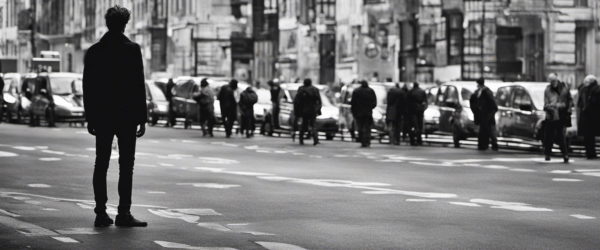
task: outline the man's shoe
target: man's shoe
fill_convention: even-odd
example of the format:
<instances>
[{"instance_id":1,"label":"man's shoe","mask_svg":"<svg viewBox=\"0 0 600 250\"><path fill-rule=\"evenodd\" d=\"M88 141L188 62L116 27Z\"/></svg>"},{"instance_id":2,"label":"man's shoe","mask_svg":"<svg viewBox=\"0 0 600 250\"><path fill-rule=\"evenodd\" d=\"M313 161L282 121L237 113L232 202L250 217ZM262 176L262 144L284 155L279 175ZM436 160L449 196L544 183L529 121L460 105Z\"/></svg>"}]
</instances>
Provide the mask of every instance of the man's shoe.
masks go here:
<instances>
[{"instance_id":1,"label":"man's shoe","mask_svg":"<svg viewBox=\"0 0 600 250\"><path fill-rule=\"evenodd\" d=\"M147 226L147 222L143 222L136 219L129 212L125 214L118 214L116 217L115 224L116 226L125 227L145 227Z\"/></svg>"},{"instance_id":2,"label":"man's shoe","mask_svg":"<svg viewBox=\"0 0 600 250\"><path fill-rule=\"evenodd\" d=\"M104 213L105 214L100 214L96 215L96 218L94 224L95 227L104 227L112 225L114 222L109 216L108 214Z\"/></svg>"},{"instance_id":3,"label":"man's shoe","mask_svg":"<svg viewBox=\"0 0 600 250\"><path fill-rule=\"evenodd\" d=\"M551 160L550 156L545 156L545 161L550 161Z\"/></svg>"},{"instance_id":4,"label":"man's shoe","mask_svg":"<svg viewBox=\"0 0 600 250\"><path fill-rule=\"evenodd\" d=\"M565 156L563 157L564 163L569 163L569 156Z\"/></svg>"}]
</instances>

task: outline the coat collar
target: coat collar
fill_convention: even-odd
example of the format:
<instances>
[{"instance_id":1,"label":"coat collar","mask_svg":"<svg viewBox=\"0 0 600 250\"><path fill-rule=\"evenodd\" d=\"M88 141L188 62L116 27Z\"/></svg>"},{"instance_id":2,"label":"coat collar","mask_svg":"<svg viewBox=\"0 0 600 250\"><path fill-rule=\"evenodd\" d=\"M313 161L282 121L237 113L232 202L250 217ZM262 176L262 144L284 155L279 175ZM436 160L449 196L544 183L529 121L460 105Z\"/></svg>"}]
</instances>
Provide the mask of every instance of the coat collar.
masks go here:
<instances>
[{"instance_id":1,"label":"coat collar","mask_svg":"<svg viewBox=\"0 0 600 250\"><path fill-rule=\"evenodd\" d=\"M109 31L101 38L100 42L105 42L103 43L109 42L107 43L118 42L124 43L127 42L131 42L123 33L117 32Z\"/></svg>"}]
</instances>

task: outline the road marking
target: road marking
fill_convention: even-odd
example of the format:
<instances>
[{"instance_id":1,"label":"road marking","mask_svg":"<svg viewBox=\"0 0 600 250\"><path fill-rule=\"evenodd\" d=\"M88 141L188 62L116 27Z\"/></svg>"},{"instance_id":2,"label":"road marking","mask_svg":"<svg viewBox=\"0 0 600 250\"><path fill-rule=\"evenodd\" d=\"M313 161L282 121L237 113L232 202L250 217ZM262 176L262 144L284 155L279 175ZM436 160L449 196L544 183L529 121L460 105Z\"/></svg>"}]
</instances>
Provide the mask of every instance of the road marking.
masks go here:
<instances>
[{"instance_id":1,"label":"road marking","mask_svg":"<svg viewBox=\"0 0 600 250\"><path fill-rule=\"evenodd\" d=\"M42 150L42 152L52 154L63 155L67 154L64 152L57 151L47 150Z\"/></svg>"},{"instance_id":2,"label":"road marking","mask_svg":"<svg viewBox=\"0 0 600 250\"><path fill-rule=\"evenodd\" d=\"M202 163L213 164L236 164L241 162L235 160L229 159L220 158L208 157L198 157L201 161L202 159Z\"/></svg>"},{"instance_id":3,"label":"road marking","mask_svg":"<svg viewBox=\"0 0 600 250\"><path fill-rule=\"evenodd\" d=\"M238 250L234 248L222 247L196 247L184 244L172 242L162 241L153 241L157 244L165 248L183 249L194 250Z\"/></svg>"},{"instance_id":4,"label":"road marking","mask_svg":"<svg viewBox=\"0 0 600 250\"><path fill-rule=\"evenodd\" d=\"M237 171L221 171L221 173L233 174L234 175L251 176L271 176L274 174L263 173L255 172Z\"/></svg>"},{"instance_id":5,"label":"road marking","mask_svg":"<svg viewBox=\"0 0 600 250\"><path fill-rule=\"evenodd\" d=\"M222 225L217 223L198 223L197 225L200 227L213 230L224 232L233 232L233 230Z\"/></svg>"},{"instance_id":6,"label":"road marking","mask_svg":"<svg viewBox=\"0 0 600 250\"><path fill-rule=\"evenodd\" d=\"M437 200L431 199L406 199L407 202L433 202Z\"/></svg>"},{"instance_id":7,"label":"road marking","mask_svg":"<svg viewBox=\"0 0 600 250\"><path fill-rule=\"evenodd\" d=\"M36 149L35 147L19 146L15 146L11 148L21 150L28 151L32 151Z\"/></svg>"},{"instance_id":8,"label":"road marking","mask_svg":"<svg viewBox=\"0 0 600 250\"><path fill-rule=\"evenodd\" d=\"M435 166L441 166L450 167L454 167L457 165L455 165L451 162L443 162L439 163L429 162L420 162L412 161L409 163L418 165Z\"/></svg>"},{"instance_id":9,"label":"road marking","mask_svg":"<svg viewBox=\"0 0 600 250\"><path fill-rule=\"evenodd\" d=\"M270 151L266 150L256 150L257 153L270 153Z\"/></svg>"},{"instance_id":10,"label":"road marking","mask_svg":"<svg viewBox=\"0 0 600 250\"><path fill-rule=\"evenodd\" d=\"M98 234L100 233L92 228L66 228L68 229L56 230L56 231L61 234L66 235L91 235Z\"/></svg>"},{"instance_id":11,"label":"road marking","mask_svg":"<svg viewBox=\"0 0 600 250\"><path fill-rule=\"evenodd\" d=\"M35 146L35 148L40 149L48 149L48 146Z\"/></svg>"},{"instance_id":12,"label":"road marking","mask_svg":"<svg viewBox=\"0 0 600 250\"><path fill-rule=\"evenodd\" d=\"M14 218L19 217L21 217L21 215L13 213L3 209L0 209L0 213L2 213L6 215L10 216Z\"/></svg>"},{"instance_id":13,"label":"road marking","mask_svg":"<svg viewBox=\"0 0 600 250\"><path fill-rule=\"evenodd\" d=\"M513 168L509 169L509 171L522 172L537 172L537 171L532 169L516 168Z\"/></svg>"},{"instance_id":14,"label":"road marking","mask_svg":"<svg viewBox=\"0 0 600 250\"><path fill-rule=\"evenodd\" d=\"M14 157L18 156L18 154L10 152L0 151L0 157Z\"/></svg>"},{"instance_id":15,"label":"road marking","mask_svg":"<svg viewBox=\"0 0 600 250\"><path fill-rule=\"evenodd\" d=\"M38 205L43 204L39 201L31 200L28 200L24 201L25 203L34 205Z\"/></svg>"},{"instance_id":16,"label":"road marking","mask_svg":"<svg viewBox=\"0 0 600 250\"><path fill-rule=\"evenodd\" d=\"M463 202L449 202L450 204L463 206L476 207L480 207L480 205L475 203Z\"/></svg>"},{"instance_id":17,"label":"road marking","mask_svg":"<svg viewBox=\"0 0 600 250\"><path fill-rule=\"evenodd\" d=\"M24 222L14 218L5 216L0 216L0 224L1 224L7 227L12 228L25 235L30 236L52 236L59 235L55 232L36 225L30 223Z\"/></svg>"},{"instance_id":18,"label":"road marking","mask_svg":"<svg viewBox=\"0 0 600 250\"><path fill-rule=\"evenodd\" d=\"M464 166L477 167L481 166L481 164L469 163L465 164L463 164Z\"/></svg>"},{"instance_id":19,"label":"road marking","mask_svg":"<svg viewBox=\"0 0 600 250\"><path fill-rule=\"evenodd\" d=\"M271 242L257 241L255 243L269 250L307 250L301 247L289 244L283 243Z\"/></svg>"},{"instance_id":20,"label":"road marking","mask_svg":"<svg viewBox=\"0 0 600 250\"><path fill-rule=\"evenodd\" d=\"M173 164L161 163L157 163L162 166L170 167L175 166Z\"/></svg>"},{"instance_id":21,"label":"road marking","mask_svg":"<svg viewBox=\"0 0 600 250\"><path fill-rule=\"evenodd\" d=\"M62 159L60 158L55 158L49 157L51 158L39 158L40 161L59 161Z\"/></svg>"},{"instance_id":22,"label":"road marking","mask_svg":"<svg viewBox=\"0 0 600 250\"><path fill-rule=\"evenodd\" d=\"M482 204L491 205L491 208L495 208L504 209L523 212L544 212L553 211L553 210L545 208L541 208L531 207L529 204L516 202L510 202L498 201L483 199L471 199L470 202Z\"/></svg>"},{"instance_id":23,"label":"road marking","mask_svg":"<svg viewBox=\"0 0 600 250\"><path fill-rule=\"evenodd\" d=\"M82 208L87 209L94 209L94 206L92 206L87 204L79 203L75 203Z\"/></svg>"},{"instance_id":24,"label":"road marking","mask_svg":"<svg viewBox=\"0 0 600 250\"><path fill-rule=\"evenodd\" d=\"M215 216L222 215L211 209L161 209L163 210L148 209L148 211L158 216L165 218L176 219L180 219L190 223L195 223L199 220L200 216Z\"/></svg>"},{"instance_id":25,"label":"road marking","mask_svg":"<svg viewBox=\"0 0 600 250\"><path fill-rule=\"evenodd\" d=\"M198 141L188 140L182 140L183 143L198 143Z\"/></svg>"},{"instance_id":26,"label":"road marking","mask_svg":"<svg viewBox=\"0 0 600 250\"><path fill-rule=\"evenodd\" d=\"M181 154L169 154L168 157L184 158L188 158L193 157L193 155Z\"/></svg>"},{"instance_id":27,"label":"road marking","mask_svg":"<svg viewBox=\"0 0 600 250\"><path fill-rule=\"evenodd\" d=\"M556 182L580 182L584 180L578 179L562 178L553 178L552 180Z\"/></svg>"},{"instance_id":28,"label":"road marking","mask_svg":"<svg viewBox=\"0 0 600 250\"><path fill-rule=\"evenodd\" d=\"M583 175L589 176L600 177L600 173L583 173Z\"/></svg>"},{"instance_id":29,"label":"road marking","mask_svg":"<svg viewBox=\"0 0 600 250\"><path fill-rule=\"evenodd\" d=\"M226 225L230 226L245 226L250 224L248 223L231 223Z\"/></svg>"},{"instance_id":30,"label":"road marking","mask_svg":"<svg viewBox=\"0 0 600 250\"><path fill-rule=\"evenodd\" d=\"M236 187L240 187L240 185L231 184L227 184L209 183L177 183L177 185L191 185L195 187L207 188L220 189L226 189Z\"/></svg>"},{"instance_id":31,"label":"road marking","mask_svg":"<svg viewBox=\"0 0 600 250\"><path fill-rule=\"evenodd\" d=\"M594 217L578 214L572 214L574 215L570 215L570 216L580 219L584 219L588 220L591 219L596 219L596 217Z\"/></svg>"},{"instance_id":32,"label":"road marking","mask_svg":"<svg viewBox=\"0 0 600 250\"><path fill-rule=\"evenodd\" d=\"M40 210L47 211L60 211L58 209L52 208L44 208Z\"/></svg>"},{"instance_id":33,"label":"road marking","mask_svg":"<svg viewBox=\"0 0 600 250\"><path fill-rule=\"evenodd\" d=\"M20 200L22 201L31 199L30 197L18 196L12 196L14 197L10 197L16 200Z\"/></svg>"},{"instance_id":34,"label":"road marking","mask_svg":"<svg viewBox=\"0 0 600 250\"><path fill-rule=\"evenodd\" d=\"M568 174L573 172L570 170L554 170L549 173L558 174Z\"/></svg>"},{"instance_id":35,"label":"road marking","mask_svg":"<svg viewBox=\"0 0 600 250\"><path fill-rule=\"evenodd\" d=\"M153 194L165 194L165 192L161 191L149 191L146 193Z\"/></svg>"},{"instance_id":36,"label":"road marking","mask_svg":"<svg viewBox=\"0 0 600 250\"><path fill-rule=\"evenodd\" d=\"M134 165L145 167L150 167L154 168L158 166L150 164L141 164L139 163Z\"/></svg>"},{"instance_id":37,"label":"road marking","mask_svg":"<svg viewBox=\"0 0 600 250\"><path fill-rule=\"evenodd\" d=\"M86 148L87 151L96 151L96 148Z\"/></svg>"},{"instance_id":38,"label":"road marking","mask_svg":"<svg viewBox=\"0 0 600 250\"><path fill-rule=\"evenodd\" d=\"M181 213L185 214L203 216L219 216L223 214L218 213L212 209L208 209L200 208L201 209L195 208L191 208L193 209L169 209L172 211Z\"/></svg>"},{"instance_id":39,"label":"road marking","mask_svg":"<svg viewBox=\"0 0 600 250\"><path fill-rule=\"evenodd\" d=\"M297 156L301 155L305 155L305 153L293 153L293 155L299 155Z\"/></svg>"},{"instance_id":40,"label":"road marking","mask_svg":"<svg viewBox=\"0 0 600 250\"><path fill-rule=\"evenodd\" d=\"M52 186L45 184L28 184L29 187L40 188L49 188Z\"/></svg>"},{"instance_id":41,"label":"road marking","mask_svg":"<svg viewBox=\"0 0 600 250\"><path fill-rule=\"evenodd\" d=\"M51 237L54 239L64 243L80 243L80 242L76 240L69 237Z\"/></svg>"},{"instance_id":42,"label":"road marking","mask_svg":"<svg viewBox=\"0 0 600 250\"><path fill-rule=\"evenodd\" d=\"M239 145L227 143L225 142L211 142L211 144L218 145L220 145L232 147L239 147Z\"/></svg>"},{"instance_id":43,"label":"road marking","mask_svg":"<svg viewBox=\"0 0 600 250\"><path fill-rule=\"evenodd\" d=\"M484 165L486 166L482 166L482 168L493 169L509 169L509 168L505 166L495 165Z\"/></svg>"},{"instance_id":44,"label":"road marking","mask_svg":"<svg viewBox=\"0 0 600 250\"><path fill-rule=\"evenodd\" d=\"M600 169L577 169L574 171L582 173L591 172L600 172Z\"/></svg>"}]
</instances>

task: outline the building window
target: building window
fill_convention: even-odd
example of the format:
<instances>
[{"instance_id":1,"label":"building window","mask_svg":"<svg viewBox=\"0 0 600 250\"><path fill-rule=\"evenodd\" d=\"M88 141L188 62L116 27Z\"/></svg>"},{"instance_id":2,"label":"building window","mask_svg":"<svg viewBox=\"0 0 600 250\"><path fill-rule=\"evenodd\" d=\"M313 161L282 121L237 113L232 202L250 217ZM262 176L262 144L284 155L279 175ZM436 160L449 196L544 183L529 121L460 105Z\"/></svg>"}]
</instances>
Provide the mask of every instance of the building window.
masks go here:
<instances>
[{"instance_id":1,"label":"building window","mask_svg":"<svg viewBox=\"0 0 600 250\"><path fill-rule=\"evenodd\" d=\"M317 14L322 14L327 18L335 18L335 0L317 0L316 10Z\"/></svg>"},{"instance_id":2,"label":"building window","mask_svg":"<svg viewBox=\"0 0 600 250\"><path fill-rule=\"evenodd\" d=\"M446 30L447 34L446 36L448 47L448 65L454 65L461 64L462 60L463 40L463 35L464 31L462 26L463 18L461 14L450 14L446 16Z\"/></svg>"},{"instance_id":3,"label":"building window","mask_svg":"<svg viewBox=\"0 0 600 250\"><path fill-rule=\"evenodd\" d=\"M577 27L575 30L575 42L576 64L579 65L585 65L586 59L586 41L587 31L585 27Z\"/></svg>"},{"instance_id":4,"label":"building window","mask_svg":"<svg viewBox=\"0 0 600 250\"><path fill-rule=\"evenodd\" d=\"M588 0L574 0L574 6L577 7L588 7Z\"/></svg>"}]
</instances>

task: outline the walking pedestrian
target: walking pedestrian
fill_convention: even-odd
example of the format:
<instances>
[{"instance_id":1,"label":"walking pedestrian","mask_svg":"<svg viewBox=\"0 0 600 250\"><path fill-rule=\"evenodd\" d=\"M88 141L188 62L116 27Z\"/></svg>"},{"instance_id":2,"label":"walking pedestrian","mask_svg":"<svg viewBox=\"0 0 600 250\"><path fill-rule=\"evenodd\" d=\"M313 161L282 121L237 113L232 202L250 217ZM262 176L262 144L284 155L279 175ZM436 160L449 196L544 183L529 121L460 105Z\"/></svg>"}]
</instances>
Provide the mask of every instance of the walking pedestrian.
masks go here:
<instances>
[{"instance_id":1,"label":"walking pedestrian","mask_svg":"<svg viewBox=\"0 0 600 250\"><path fill-rule=\"evenodd\" d=\"M397 84L388 91L387 98L386 121L388 128L390 143L394 145L400 145L400 136L406 105L406 92Z\"/></svg>"},{"instance_id":2,"label":"walking pedestrian","mask_svg":"<svg viewBox=\"0 0 600 250\"><path fill-rule=\"evenodd\" d=\"M578 101L577 103L579 112L578 127L578 133L584 137L584 141L587 159L596 159L597 157L595 142L595 137L600 135L600 88L596 77L592 75L587 75L584 80L584 84L580 89Z\"/></svg>"},{"instance_id":3,"label":"walking pedestrian","mask_svg":"<svg viewBox=\"0 0 600 250\"><path fill-rule=\"evenodd\" d=\"M546 118L544 122L544 146L545 160L549 162L554 142L555 140L560 148L565 163L569 163L569 157L565 138L566 136L566 127L571 127L571 108L573 104L572 98L567 86L558 80L556 74L553 73L548 76L550 83L544 93L544 109L546 112Z\"/></svg>"},{"instance_id":4,"label":"walking pedestrian","mask_svg":"<svg viewBox=\"0 0 600 250\"><path fill-rule=\"evenodd\" d=\"M232 129L235 122L237 118L237 108L240 97L240 91L238 87L238 82L236 79L232 79L228 85L223 85L220 90L218 95L218 99L220 102L221 113L223 121L225 127L226 137L230 138L232 134Z\"/></svg>"},{"instance_id":5,"label":"walking pedestrian","mask_svg":"<svg viewBox=\"0 0 600 250\"><path fill-rule=\"evenodd\" d=\"M312 135L314 143L313 145L317 145L319 143L318 134L318 129L316 126L316 117L321 114L321 110L322 102L319 90L314 86L313 86L310 77L304 80L303 86L298 89L294 102L295 115L299 115L302 119L300 130L299 139L300 144L303 145L304 134L308 129L309 125L312 130ZM298 113L296 108L299 108Z\"/></svg>"},{"instance_id":6,"label":"walking pedestrian","mask_svg":"<svg viewBox=\"0 0 600 250\"><path fill-rule=\"evenodd\" d=\"M254 105L258 102L258 97L256 93L252 87L248 87L241 93L240 98L239 104L241 119L241 128L242 136L246 131L246 137L249 138L253 136L255 128Z\"/></svg>"},{"instance_id":7,"label":"walking pedestrian","mask_svg":"<svg viewBox=\"0 0 600 250\"><path fill-rule=\"evenodd\" d=\"M176 84L174 82L172 78L169 78L169 79L166 85L166 91L165 96L168 102L168 117L167 126L174 126L176 122L176 120L173 107L172 100L173 95L172 90Z\"/></svg>"},{"instance_id":8,"label":"walking pedestrian","mask_svg":"<svg viewBox=\"0 0 600 250\"><path fill-rule=\"evenodd\" d=\"M407 94L406 100L407 104L407 118L409 125L408 131L410 140L410 144L414 146L418 145L422 145L422 136L424 120L424 112L428 107L427 96L425 91L419 87L419 83L414 82L411 90Z\"/></svg>"},{"instance_id":9,"label":"walking pedestrian","mask_svg":"<svg viewBox=\"0 0 600 250\"><path fill-rule=\"evenodd\" d=\"M130 227L147 226L147 223L136 219L130 214L132 191L132 180L136 146L136 138L142 137L145 133L145 124L148 120L147 111L143 59L140 46L127 38L124 34L125 27L130 18L130 11L120 6L116 5L106 11L105 18L108 31L100 41L89 48L84 59L85 65L83 77L84 99L84 105L89 133L96 137L96 157L93 178L93 183L96 206L94 210L96 214L95 226L107 226L114 223L106 212L107 194L107 187L106 178L111 154L113 138L117 136L119 155L119 178L118 191L120 198L115 224L119 226ZM110 102L105 101L110 96Z\"/></svg>"},{"instance_id":10,"label":"walking pedestrian","mask_svg":"<svg viewBox=\"0 0 600 250\"><path fill-rule=\"evenodd\" d=\"M5 83L1 74L0 76L0 122L1 124L4 112L3 104L4 100L3 94ZM10 120L10 117L6 118Z\"/></svg>"},{"instance_id":11,"label":"walking pedestrian","mask_svg":"<svg viewBox=\"0 0 600 250\"><path fill-rule=\"evenodd\" d=\"M476 125L479 125L478 140L478 150L487 150L491 141L492 146L492 150L497 151L498 149L496 130L495 113L499 110L493 93L485 84L485 80L481 78L476 81L477 85L477 90L472 95L471 109L474 114Z\"/></svg>"},{"instance_id":12,"label":"walking pedestrian","mask_svg":"<svg viewBox=\"0 0 600 250\"><path fill-rule=\"evenodd\" d=\"M280 128L279 120L280 106L280 102L284 94L279 84L279 81L276 77L275 79L269 82L270 88L271 99L272 105L273 111L272 109L273 114L272 119L273 117L273 124L274 128Z\"/></svg>"},{"instance_id":13,"label":"walking pedestrian","mask_svg":"<svg viewBox=\"0 0 600 250\"><path fill-rule=\"evenodd\" d=\"M199 106L199 122L204 136L208 136L213 137L213 131L214 125L216 121L214 113L214 107L215 93L209 85L207 78L201 80L200 88L198 92L194 94L194 98L197 102Z\"/></svg>"},{"instance_id":14,"label":"walking pedestrian","mask_svg":"<svg viewBox=\"0 0 600 250\"><path fill-rule=\"evenodd\" d=\"M371 142L371 128L373 123L372 110L376 107L377 103L376 95L373 89L370 88L366 80L361 80L360 82L361 86L357 88L352 92L351 105L351 111L358 128L359 135L359 139L362 147L369 147Z\"/></svg>"}]
</instances>

